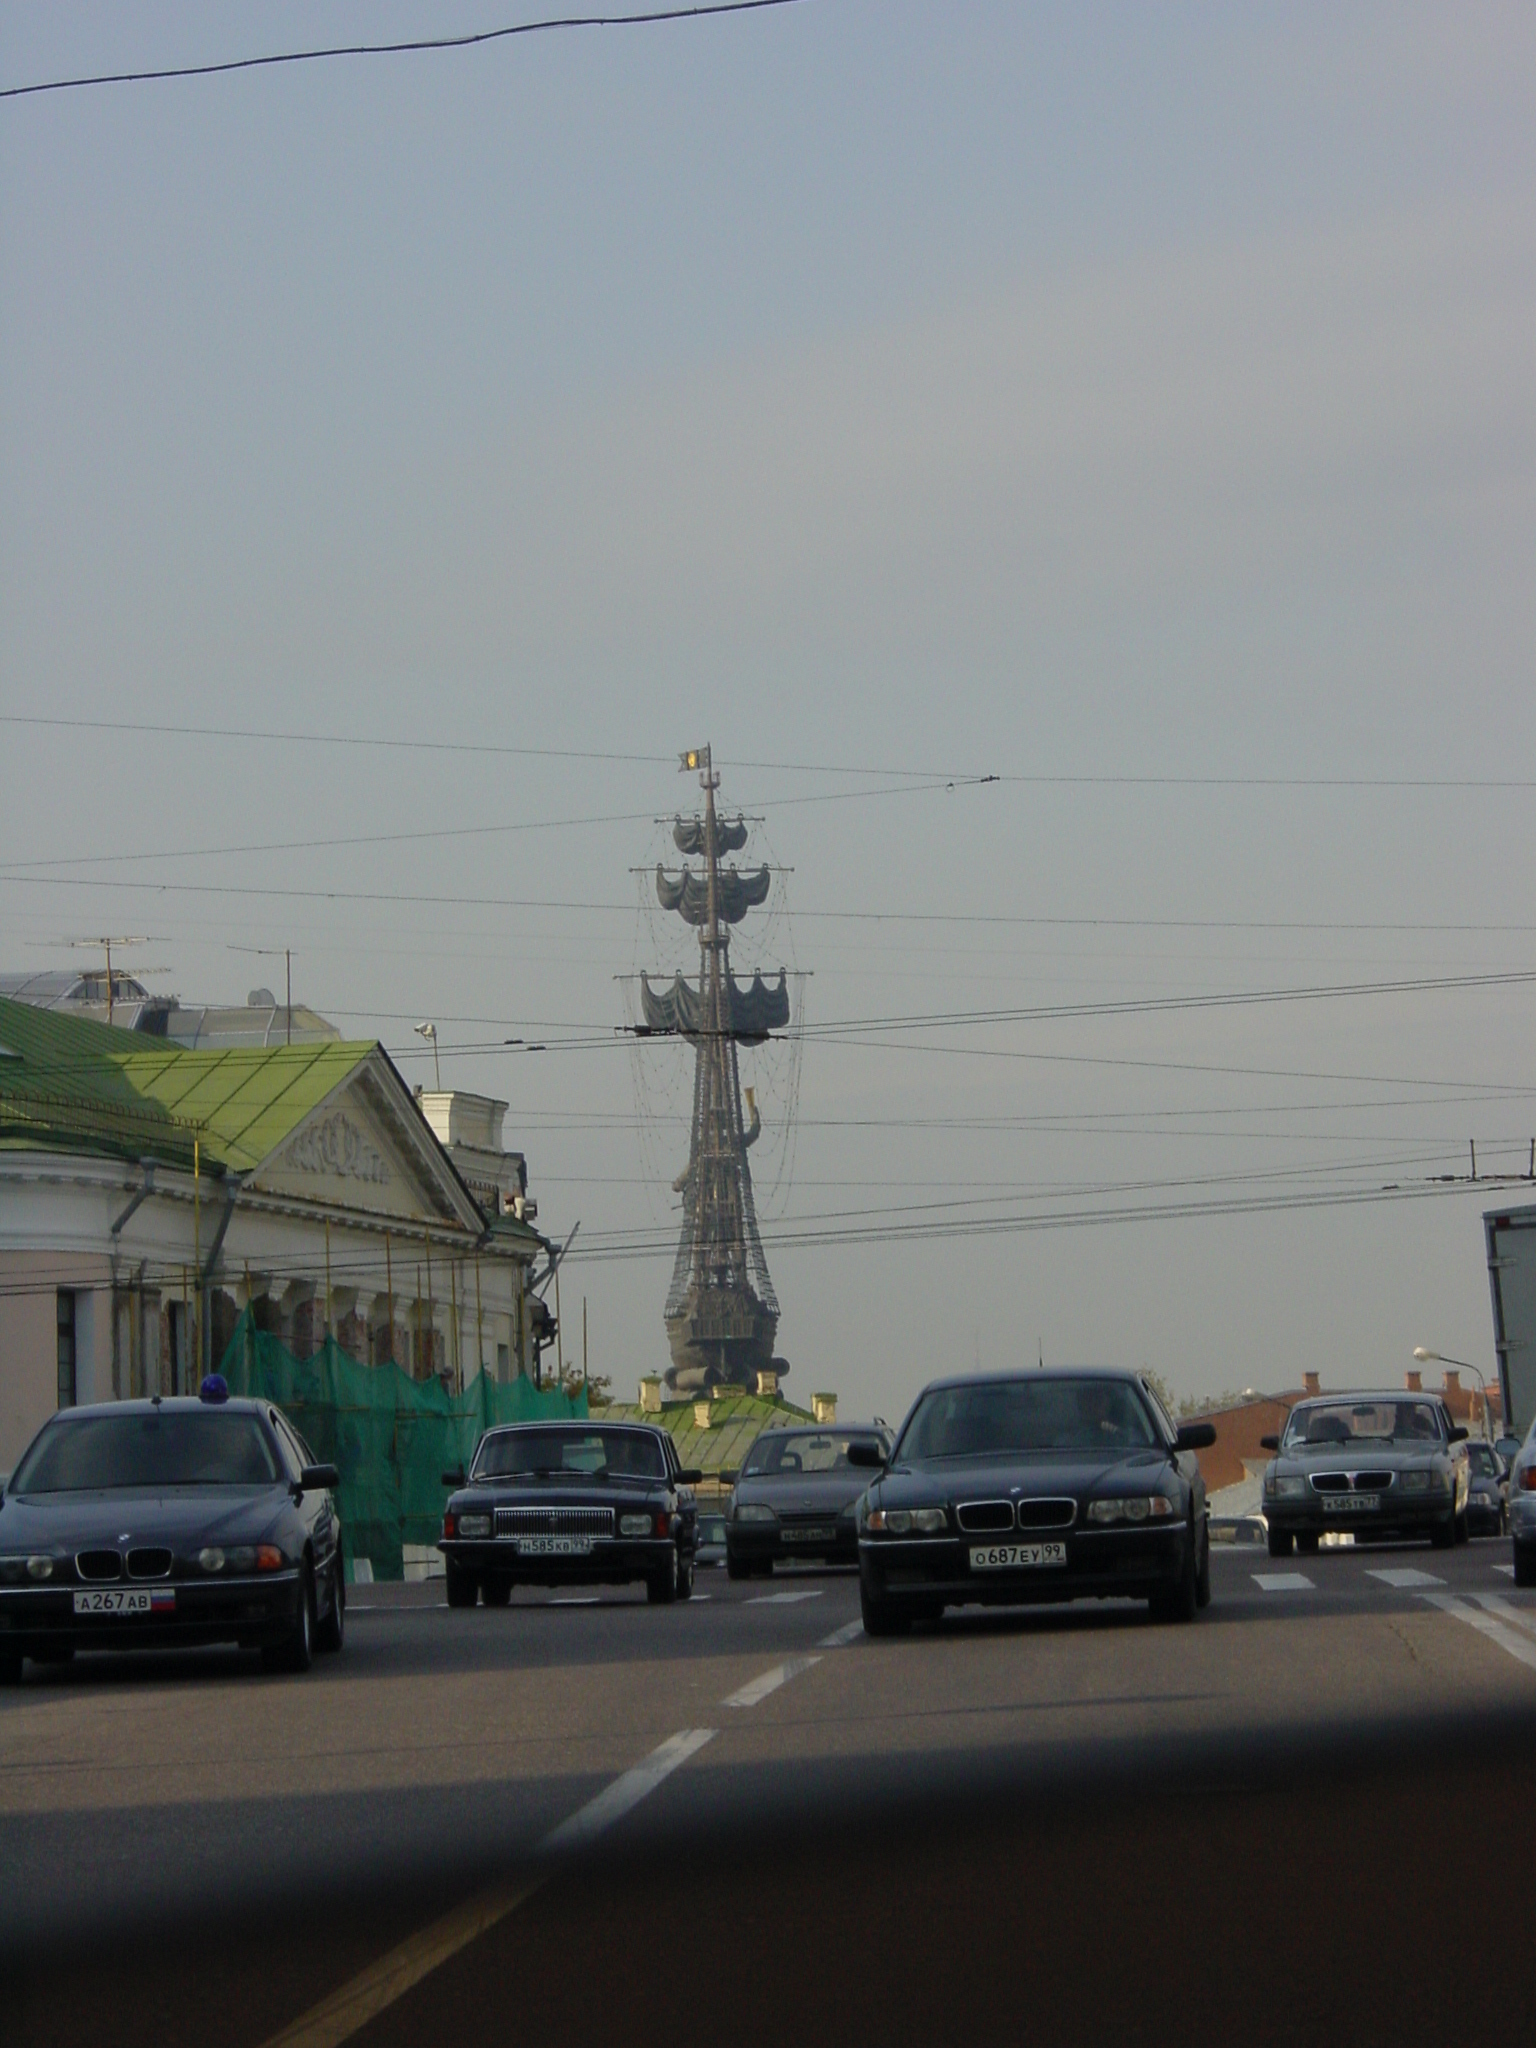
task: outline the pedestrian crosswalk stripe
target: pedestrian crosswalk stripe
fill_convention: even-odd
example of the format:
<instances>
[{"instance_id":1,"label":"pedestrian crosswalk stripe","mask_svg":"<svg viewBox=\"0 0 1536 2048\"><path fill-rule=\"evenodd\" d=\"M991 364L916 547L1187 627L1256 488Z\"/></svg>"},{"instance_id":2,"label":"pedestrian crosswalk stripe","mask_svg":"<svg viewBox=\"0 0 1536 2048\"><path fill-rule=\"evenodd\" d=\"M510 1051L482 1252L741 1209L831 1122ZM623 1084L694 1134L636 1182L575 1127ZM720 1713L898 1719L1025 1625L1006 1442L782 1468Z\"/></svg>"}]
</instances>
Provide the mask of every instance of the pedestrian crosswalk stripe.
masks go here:
<instances>
[{"instance_id":1,"label":"pedestrian crosswalk stripe","mask_svg":"<svg viewBox=\"0 0 1536 2048\"><path fill-rule=\"evenodd\" d=\"M1512 1563L1500 1563L1492 1567L1497 1571L1512 1578L1514 1575L1514 1567Z\"/></svg>"},{"instance_id":2,"label":"pedestrian crosswalk stripe","mask_svg":"<svg viewBox=\"0 0 1536 2048\"><path fill-rule=\"evenodd\" d=\"M1315 1590L1314 1583L1302 1572L1253 1573L1252 1576L1261 1589L1270 1592L1302 1591Z\"/></svg>"},{"instance_id":3,"label":"pedestrian crosswalk stripe","mask_svg":"<svg viewBox=\"0 0 1536 2048\"><path fill-rule=\"evenodd\" d=\"M1421 1588L1435 1586L1442 1586L1446 1583L1444 1579L1416 1568L1408 1567L1392 1568L1375 1568L1368 1570L1367 1575L1397 1589Z\"/></svg>"}]
</instances>

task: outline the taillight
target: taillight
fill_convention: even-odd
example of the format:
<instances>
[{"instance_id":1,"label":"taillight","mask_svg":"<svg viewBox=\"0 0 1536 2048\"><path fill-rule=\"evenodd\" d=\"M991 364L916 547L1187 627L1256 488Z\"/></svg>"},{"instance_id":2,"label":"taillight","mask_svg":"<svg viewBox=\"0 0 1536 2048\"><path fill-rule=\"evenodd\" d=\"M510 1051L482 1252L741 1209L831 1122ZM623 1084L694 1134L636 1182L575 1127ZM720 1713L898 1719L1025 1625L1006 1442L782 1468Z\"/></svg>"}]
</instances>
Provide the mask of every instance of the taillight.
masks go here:
<instances>
[{"instance_id":1,"label":"taillight","mask_svg":"<svg viewBox=\"0 0 1536 2048\"><path fill-rule=\"evenodd\" d=\"M1520 1474L1520 1488L1525 1491L1536 1492L1536 1463L1525 1467Z\"/></svg>"},{"instance_id":2,"label":"taillight","mask_svg":"<svg viewBox=\"0 0 1536 2048\"><path fill-rule=\"evenodd\" d=\"M457 1532L457 1517L452 1513L445 1513L443 1517L442 1531L444 1539L453 1539Z\"/></svg>"}]
</instances>

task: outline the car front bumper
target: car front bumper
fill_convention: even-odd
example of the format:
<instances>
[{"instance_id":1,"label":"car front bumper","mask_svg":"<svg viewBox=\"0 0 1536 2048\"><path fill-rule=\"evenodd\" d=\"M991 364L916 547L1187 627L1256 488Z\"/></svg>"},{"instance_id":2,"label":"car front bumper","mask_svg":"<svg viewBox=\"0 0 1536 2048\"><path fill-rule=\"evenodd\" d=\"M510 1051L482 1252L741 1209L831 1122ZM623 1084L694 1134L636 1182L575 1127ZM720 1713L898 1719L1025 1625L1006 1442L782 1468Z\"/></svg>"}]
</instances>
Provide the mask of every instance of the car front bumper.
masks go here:
<instances>
[{"instance_id":1,"label":"car front bumper","mask_svg":"<svg viewBox=\"0 0 1536 2048\"><path fill-rule=\"evenodd\" d=\"M746 1564L759 1564L797 1560L854 1566L860 1558L857 1526L850 1517L846 1522L815 1524L815 1530L782 1524L728 1524L726 1542L729 1556Z\"/></svg>"},{"instance_id":2,"label":"car front bumper","mask_svg":"<svg viewBox=\"0 0 1536 2048\"><path fill-rule=\"evenodd\" d=\"M562 1554L521 1552L517 1537L478 1539L441 1539L437 1547L449 1565L477 1578L493 1578L512 1584L546 1585L579 1584L627 1584L650 1578L665 1567L668 1552L678 1548L675 1537L641 1538L591 1537L589 1550Z\"/></svg>"},{"instance_id":3,"label":"car front bumper","mask_svg":"<svg viewBox=\"0 0 1536 2048\"><path fill-rule=\"evenodd\" d=\"M73 1594L105 1589L71 1585L0 1589L0 1647L17 1654L34 1657L62 1649L123 1651L234 1642L253 1648L281 1642L291 1634L298 1612L301 1578L297 1567L240 1579L124 1583L119 1589L172 1594L173 1604L144 1615L76 1615Z\"/></svg>"},{"instance_id":4,"label":"car front bumper","mask_svg":"<svg viewBox=\"0 0 1536 2048\"><path fill-rule=\"evenodd\" d=\"M1336 1505L1337 1497L1311 1496L1298 1499L1264 1499L1263 1508L1271 1533L1312 1535L1349 1530L1370 1535L1426 1535L1437 1527L1444 1527L1453 1502L1449 1494L1403 1495L1390 1488L1385 1494L1366 1496L1381 1503L1379 1507L1346 1509Z\"/></svg>"},{"instance_id":5,"label":"car front bumper","mask_svg":"<svg viewBox=\"0 0 1536 2048\"><path fill-rule=\"evenodd\" d=\"M860 1538L859 1547L860 1580L870 1597L889 1607L931 1608L936 1600L944 1605L1053 1603L1088 1598L1147 1598L1172 1591L1185 1579L1191 1535L1187 1523L1165 1527L1082 1529L986 1541L978 1538ZM1027 1546L1043 1542L1065 1544L1066 1562L1000 1570L973 1566L972 1552L993 1550L1003 1543Z\"/></svg>"}]
</instances>

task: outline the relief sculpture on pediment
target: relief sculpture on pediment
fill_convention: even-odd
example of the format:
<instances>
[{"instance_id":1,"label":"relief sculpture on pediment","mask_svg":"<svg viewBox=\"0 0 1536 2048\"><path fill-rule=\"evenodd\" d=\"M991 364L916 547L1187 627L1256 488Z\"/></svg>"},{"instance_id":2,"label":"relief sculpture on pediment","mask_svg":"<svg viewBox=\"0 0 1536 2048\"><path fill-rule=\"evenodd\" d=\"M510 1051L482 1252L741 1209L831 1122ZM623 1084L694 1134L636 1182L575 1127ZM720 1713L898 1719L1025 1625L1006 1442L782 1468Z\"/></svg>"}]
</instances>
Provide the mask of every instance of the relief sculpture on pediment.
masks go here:
<instances>
[{"instance_id":1,"label":"relief sculpture on pediment","mask_svg":"<svg viewBox=\"0 0 1536 2048\"><path fill-rule=\"evenodd\" d=\"M302 1130L282 1153L283 1164L306 1174L323 1175L365 1182L380 1186L388 1185L393 1177L388 1164L370 1138L340 1111L336 1111Z\"/></svg>"}]
</instances>

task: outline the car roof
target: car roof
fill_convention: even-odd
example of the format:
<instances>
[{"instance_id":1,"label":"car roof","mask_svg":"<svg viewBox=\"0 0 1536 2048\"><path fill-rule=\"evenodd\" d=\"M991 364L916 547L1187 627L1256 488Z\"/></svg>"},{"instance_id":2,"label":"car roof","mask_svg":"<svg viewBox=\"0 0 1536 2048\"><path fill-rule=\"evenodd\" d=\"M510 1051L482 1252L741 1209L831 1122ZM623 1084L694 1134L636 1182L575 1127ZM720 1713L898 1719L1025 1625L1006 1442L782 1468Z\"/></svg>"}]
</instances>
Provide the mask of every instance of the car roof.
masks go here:
<instances>
[{"instance_id":1,"label":"car roof","mask_svg":"<svg viewBox=\"0 0 1536 2048\"><path fill-rule=\"evenodd\" d=\"M1347 1402L1372 1403L1398 1402L1406 1400L1428 1402L1445 1407L1443 1396L1433 1391L1400 1388L1385 1390L1367 1388L1305 1397L1294 1404L1292 1412L1315 1406L1336 1406Z\"/></svg>"},{"instance_id":2,"label":"car roof","mask_svg":"<svg viewBox=\"0 0 1536 2048\"><path fill-rule=\"evenodd\" d=\"M1076 1380L1093 1378L1139 1385L1144 1374L1134 1368L1100 1365L1032 1367L1026 1365L1003 1371L973 1372L942 1377L929 1382L923 1389L923 1393L960 1387L1028 1381Z\"/></svg>"},{"instance_id":3,"label":"car roof","mask_svg":"<svg viewBox=\"0 0 1536 2048\"><path fill-rule=\"evenodd\" d=\"M51 1421L97 1416L205 1412L212 1409L263 1416L274 1404L245 1397L229 1397L219 1402L205 1401L195 1396L167 1396L129 1399L73 1406L58 1411Z\"/></svg>"},{"instance_id":4,"label":"car roof","mask_svg":"<svg viewBox=\"0 0 1536 2048\"><path fill-rule=\"evenodd\" d=\"M824 1424L811 1423L786 1425L767 1423L760 1434L783 1438L858 1433L872 1434L881 1432L892 1433L889 1423L877 1420L840 1421Z\"/></svg>"},{"instance_id":5,"label":"car roof","mask_svg":"<svg viewBox=\"0 0 1536 2048\"><path fill-rule=\"evenodd\" d=\"M537 1433L575 1428L599 1428L606 1430L627 1431L661 1437L671 1435L664 1426L627 1420L608 1421L604 1418L588 1416L511 1422L493 1425L483 1433L487 1436L515 1431Z\"/></svg>"}]
</instances>

